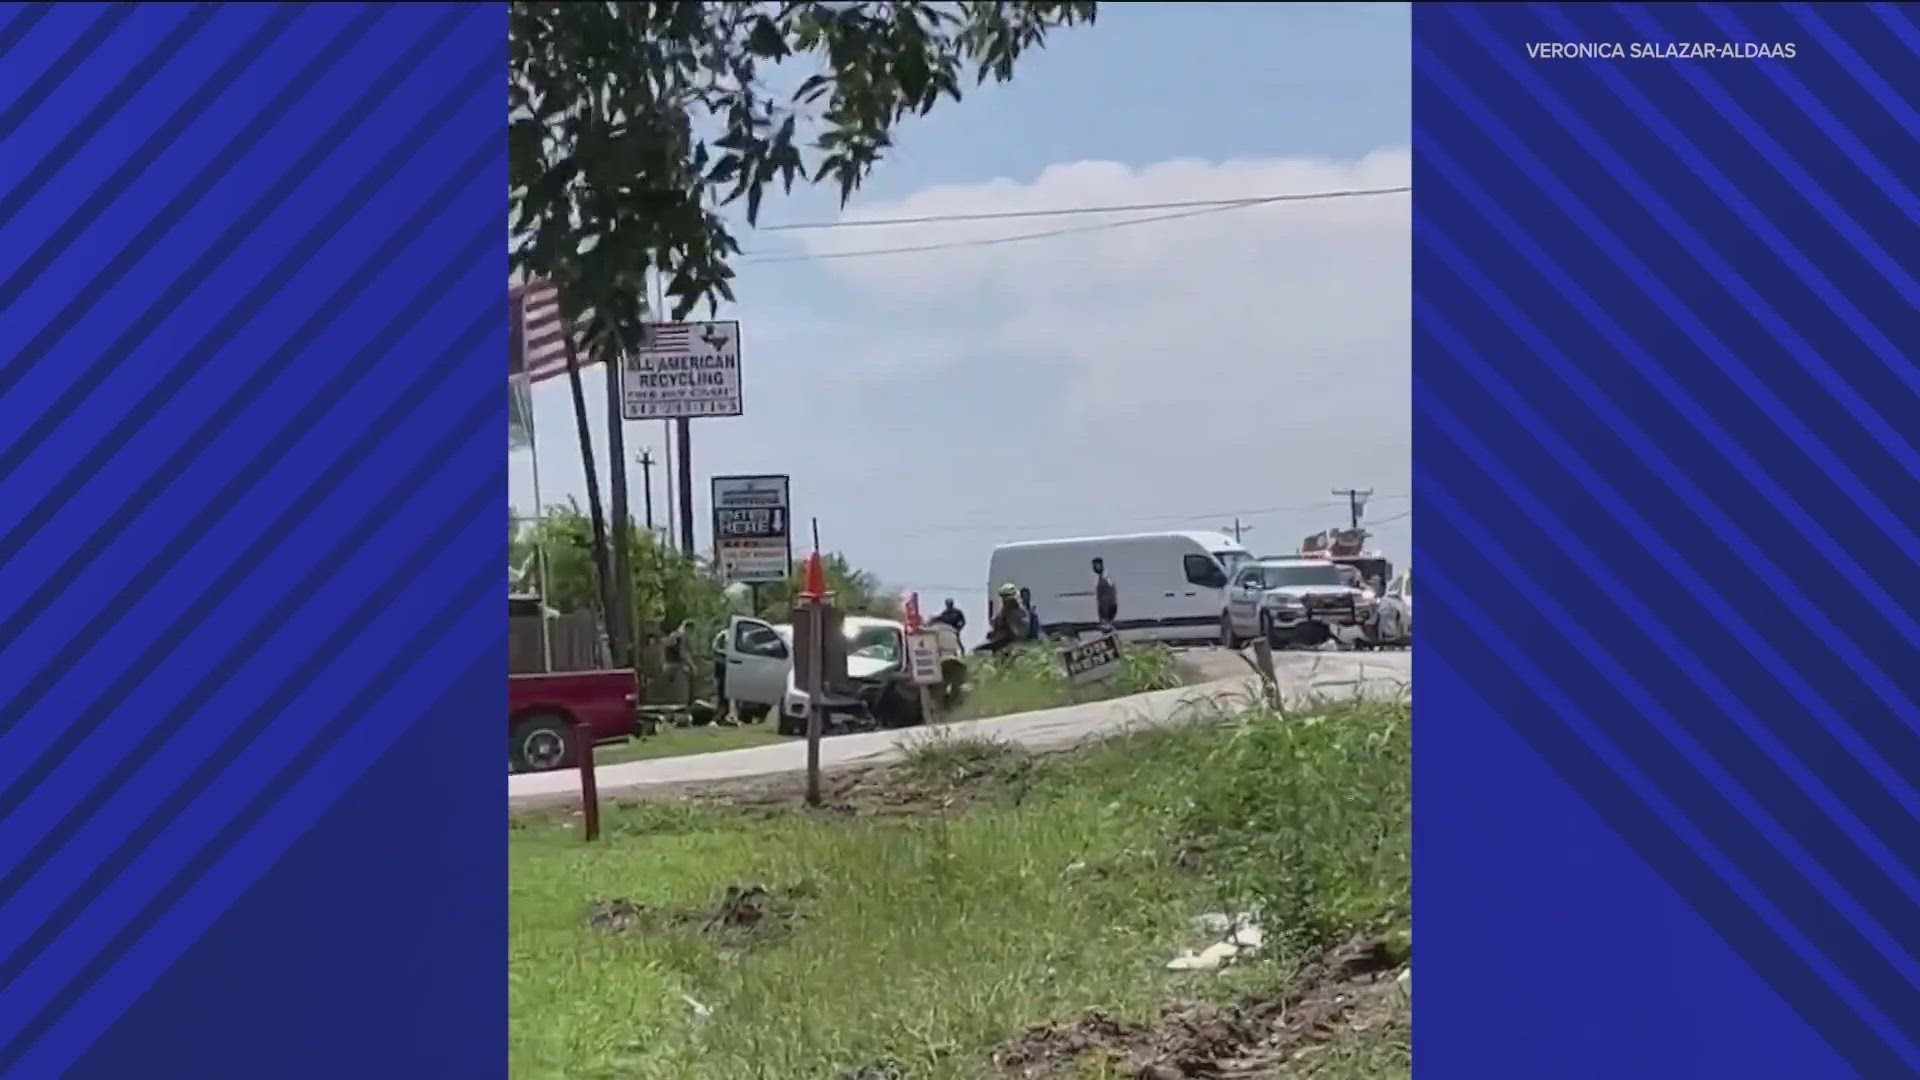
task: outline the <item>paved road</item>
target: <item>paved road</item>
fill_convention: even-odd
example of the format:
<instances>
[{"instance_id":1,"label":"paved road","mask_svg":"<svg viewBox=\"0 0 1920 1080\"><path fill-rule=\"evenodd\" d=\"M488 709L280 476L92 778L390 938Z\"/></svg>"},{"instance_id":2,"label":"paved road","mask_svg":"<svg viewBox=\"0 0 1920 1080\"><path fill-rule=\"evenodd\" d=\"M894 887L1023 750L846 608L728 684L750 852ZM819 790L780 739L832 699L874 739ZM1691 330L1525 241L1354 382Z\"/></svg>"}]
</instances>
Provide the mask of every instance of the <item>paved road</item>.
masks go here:
<instances>
[{"instance_id":1,"label":"paved road","mask_svg":"<svg viewBox=\"0 0 1920 1080\"><path fill-rule=\"evenodd\" d=\"M1200 719L1219 708L1247 701L1253 689L1251 669L1239 656L1216 649L1182 654L1191 676L1204 681L1188 687L1127 698L946 725L943 730L952 734L996 738L1034 749L1058 749L1135 725L1165 725ZM805 744L797 741L755 748L603 766L597 769L599 792L608 797L674 791L705 784L799 773L805 770ZM1289 701L1346 697L1361 693L1384 696L1411 692L1411 653L1284 653L1276 655L1276 672ZM831 771L883 763L901 757L903 745L927 736L919 729L860 733L822 741L822 770ZM509 808L522 809L572 802L578 798L578 775L572 771L509 776Z\"/></svg>"}]
</instances>

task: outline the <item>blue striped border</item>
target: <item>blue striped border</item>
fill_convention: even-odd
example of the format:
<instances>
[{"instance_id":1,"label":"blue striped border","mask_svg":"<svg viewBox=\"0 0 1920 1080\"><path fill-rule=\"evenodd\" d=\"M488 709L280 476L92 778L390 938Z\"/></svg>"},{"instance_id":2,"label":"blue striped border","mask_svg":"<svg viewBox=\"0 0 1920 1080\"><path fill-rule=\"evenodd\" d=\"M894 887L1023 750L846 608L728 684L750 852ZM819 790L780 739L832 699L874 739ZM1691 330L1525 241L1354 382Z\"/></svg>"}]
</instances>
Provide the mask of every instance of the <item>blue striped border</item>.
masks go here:
<instances>
[{"instance_id":1,"label":"blue striped border","mask_svg":"<svg viewBox=\"0 0 1920 1080\"><path fill-rule=\"evenodd\" d=\"M1920 531L1911 508L1920 504L1920 202L1900 165L1920 147L1920 90L1901 75L1920 61L1920 32L1911 13L1882 5L1444 5L1415 9L1415 499L1429 511L1415 542L1427 594L1417 768L1416 906L1424 960L1415 1052L1421 1076L1920 1076L1920 664ZM1528 44L1689 44L1792 43L1791 60L1530 56Z\"/></svg>"},{"instance_id":2,"label":"blue striped border","mask_svg":"<svg viewBox=\"0 0 1920 1080\"><path fill-rule=\"evenodd\" d=\"M498 745L476 728L501 711L504 416L504 9L490 4L295 4L273 5L9 4L0 17L0 332L0 579L11 584L0 597L0 1077L503 1075L505 1071L504 878Z\"/></svg>"}]
</instances>

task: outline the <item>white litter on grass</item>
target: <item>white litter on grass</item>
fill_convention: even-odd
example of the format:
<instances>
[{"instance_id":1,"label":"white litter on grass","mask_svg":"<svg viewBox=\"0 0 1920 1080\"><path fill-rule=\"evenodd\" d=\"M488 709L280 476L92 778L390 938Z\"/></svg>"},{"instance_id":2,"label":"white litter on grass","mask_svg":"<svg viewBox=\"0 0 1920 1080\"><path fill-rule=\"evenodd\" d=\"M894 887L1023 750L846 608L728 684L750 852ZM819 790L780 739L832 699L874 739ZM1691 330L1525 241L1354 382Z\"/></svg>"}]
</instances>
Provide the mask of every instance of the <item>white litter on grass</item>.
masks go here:
<instances>
[{"instance_id":1,"label":"white litter on grass","mask_svg":"<svg viewBox=\"0 0 1920 1080\"><path fill-rule=\"evenodd\" d=\"M1195 930L1202 933L1227 935L1226 940L1220 941L1199 952L1184 950L1166 965L1169 970L1216 970L1246 956L1256 953L1264 943L1264 931L1258 926L1252 913L1242 912L1230 917L1222 913L1208 913L1193 920Z\"/></svg>"},{"instance_id":2,"label":"white litter on grass","mask_svg":"<svg viewBox=\"0 0 1920 1080\"><path fill-rule=\"evenodd\" d=\"M1198 953L1186 951L1169 962L1167 966L1169 970L1216 970L1236 958L1240 951L1238 947L1230 942L1220 942Z\"/></svg>"},{"instance_id":3,"label":"white litter on grass","mask_svg":"<svg viewBox=\"0 0 1920 1080\"><path fill-rule=\"evenodd\" d=\"M713 1014L711 1008L688 995L682 994L682 998L691 1008L697 1018L703 1020L711 1018Z\"/></svg>"}]
</instances>

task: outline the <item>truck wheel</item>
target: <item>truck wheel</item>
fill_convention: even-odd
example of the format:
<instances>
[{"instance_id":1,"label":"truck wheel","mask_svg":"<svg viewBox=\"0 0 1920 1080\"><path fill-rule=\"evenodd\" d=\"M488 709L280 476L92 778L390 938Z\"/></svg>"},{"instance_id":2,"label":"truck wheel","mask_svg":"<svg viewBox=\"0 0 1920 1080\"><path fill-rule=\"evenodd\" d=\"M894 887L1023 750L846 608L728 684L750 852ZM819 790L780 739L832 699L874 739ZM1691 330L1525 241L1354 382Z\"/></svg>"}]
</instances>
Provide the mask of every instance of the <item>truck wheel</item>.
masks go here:
<instances>
[{"instance_id":1,"label":"truck wheel","mask_svg":"<svg viewBox=\"0 0 1920 1080\"><path fill-rule=\"evenodd\" d=\"M764 704L758 704L736 703L737 714L744 723L756 724L765 720L771 712L771 706Z\"/></svg>"},{"instance_id":2,"label":"truck wheel","mask_svg":"<svg viewBox=\"0 0 1920 1080\"><path fill-rule=\"evenodd\" d=\"M1274 626L1270 614L1264 611L1260 615L1258 629L1261 637L1266 638L1271 649L1282 649L1286 646Z\"/></svg>"},{"instance_id":3,"label":"truck wheel","mask_svg":"<svg viewBox=\"0 0 1920 1080\"><path fill-rule=\"evenodd\" d=\"M578 762L577 737L572 724L565 718L554 714L540 714L526 718L514 726L510 734L510 763L518 772L542 772L572 766Z\"/></svg>"}]
</instances>

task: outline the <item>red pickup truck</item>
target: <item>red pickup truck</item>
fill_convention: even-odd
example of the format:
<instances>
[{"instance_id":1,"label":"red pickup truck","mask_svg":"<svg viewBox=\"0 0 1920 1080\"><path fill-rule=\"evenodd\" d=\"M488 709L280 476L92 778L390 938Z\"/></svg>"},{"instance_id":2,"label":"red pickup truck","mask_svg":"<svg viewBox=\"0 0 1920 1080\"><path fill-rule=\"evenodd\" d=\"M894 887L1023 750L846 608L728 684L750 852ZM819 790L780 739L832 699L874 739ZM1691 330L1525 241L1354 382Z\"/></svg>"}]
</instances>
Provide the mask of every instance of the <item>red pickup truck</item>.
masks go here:
<instances>
[{"instance_id":1,"label":"red pickup truck","mask_svg":"<svg viewBox=\"0 0 1920 1080\"><path fill-rule=\"evenodd\" d=\"M595 745L627 739L638 733L637 683L634 671L625 669L509 675L509 772L536 772L575 766L583 738Z\"/></svg>"}]
</instances>

